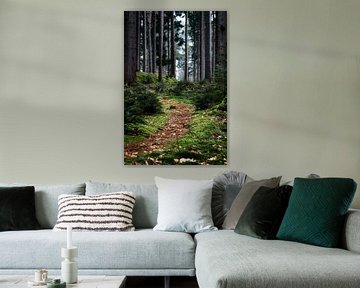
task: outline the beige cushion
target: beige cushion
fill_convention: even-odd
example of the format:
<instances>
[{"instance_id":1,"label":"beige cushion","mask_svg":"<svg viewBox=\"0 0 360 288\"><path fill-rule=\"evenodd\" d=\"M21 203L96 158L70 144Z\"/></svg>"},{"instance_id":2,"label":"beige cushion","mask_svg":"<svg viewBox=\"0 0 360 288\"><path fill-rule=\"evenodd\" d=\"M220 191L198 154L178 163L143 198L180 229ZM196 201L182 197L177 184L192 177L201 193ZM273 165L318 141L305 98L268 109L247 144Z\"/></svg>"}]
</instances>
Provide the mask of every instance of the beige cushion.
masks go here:
<instances>
[{"instance_id":1,"label":"beige cushion","mask_svg":"<svg viewBox=\"0 0 360 288\"><path fill-rule=\"evenodd\" d=\"M245 208L256 191L262 186L272 188L278 187L281 179L281 176L277 177L273 177L273 178L254 181L249 182L243 185L240 191L234 200L226 216L222 225L223 229L230 229L234 230L239 219Z\"/></svg>"}]
</instances>

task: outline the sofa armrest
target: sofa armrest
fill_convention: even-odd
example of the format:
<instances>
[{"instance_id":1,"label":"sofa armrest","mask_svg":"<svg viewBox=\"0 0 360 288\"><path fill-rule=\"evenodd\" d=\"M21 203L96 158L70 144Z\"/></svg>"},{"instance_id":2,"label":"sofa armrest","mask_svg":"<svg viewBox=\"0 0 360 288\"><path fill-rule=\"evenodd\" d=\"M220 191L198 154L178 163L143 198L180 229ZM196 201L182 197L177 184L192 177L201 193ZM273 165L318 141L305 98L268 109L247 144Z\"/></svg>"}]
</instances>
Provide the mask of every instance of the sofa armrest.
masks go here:
<instances>
[{"instance_id":1,"label":"sofa armrest","mask_svg":"<svg viewBox=\"0 0 360 288\"><path fill-rule=\"evenodd\" d=\"M355 252L360 253L360 210L351 210L353 209L349 210L345 220L343 234L343 248L347 249L347 250Z\"/></svg>"}]
</instances>

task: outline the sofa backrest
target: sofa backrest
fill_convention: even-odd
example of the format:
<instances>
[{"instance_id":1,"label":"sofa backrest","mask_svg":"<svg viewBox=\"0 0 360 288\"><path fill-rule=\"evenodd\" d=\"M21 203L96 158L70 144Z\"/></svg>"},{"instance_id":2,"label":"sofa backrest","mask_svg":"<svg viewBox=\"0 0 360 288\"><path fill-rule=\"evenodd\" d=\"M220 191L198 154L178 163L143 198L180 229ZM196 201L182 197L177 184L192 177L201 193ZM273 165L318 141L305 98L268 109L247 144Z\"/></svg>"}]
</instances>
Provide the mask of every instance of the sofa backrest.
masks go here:
<instances>
[{"instance_id":1,"label":"sofa backrest","mask_svg":"<svg viewBox=\"0 0 360 288\"><path fill-rule=\"evenodd\" d=\"M360 253L360 209L350 209L347 214L345 218L344 226L343 231L341 242L342 246L341 248L343 248L353 252Z\"/></svg>"},{"instance_id":2,"label":"sofa backrest","mask_svg":"<svg viewBox=\"0 0 360 288\"><path fill-rule=\"evenodd\" d=\"M155 184L134 184L118 183L114 183L92 182L90 181L86 183L86 195L94 195L113 192L130 191L134 193L136 198L133 213L133 223L136 229L143 228L153 228L157 224L158 204L158 195L157 188Z\"/></svg>"}]
</instances>

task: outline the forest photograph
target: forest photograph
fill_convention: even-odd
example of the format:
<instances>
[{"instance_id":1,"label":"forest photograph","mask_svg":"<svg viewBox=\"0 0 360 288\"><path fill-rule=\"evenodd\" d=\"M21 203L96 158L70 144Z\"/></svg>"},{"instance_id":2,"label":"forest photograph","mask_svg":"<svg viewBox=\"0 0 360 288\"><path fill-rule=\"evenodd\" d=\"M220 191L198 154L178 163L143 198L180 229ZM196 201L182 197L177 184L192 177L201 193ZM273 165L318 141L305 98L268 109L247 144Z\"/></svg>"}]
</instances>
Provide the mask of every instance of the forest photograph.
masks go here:
<instances>
[{"instance_id":1,"label":"forest photograph","mask_svg":"<svg viewBox=\"0 0 360 288\"><path fill-rule=\"evenodd\" d=\"M227 159L227 11L124 11L124 165L227 165Z\"/></svg>"}]
</instances>

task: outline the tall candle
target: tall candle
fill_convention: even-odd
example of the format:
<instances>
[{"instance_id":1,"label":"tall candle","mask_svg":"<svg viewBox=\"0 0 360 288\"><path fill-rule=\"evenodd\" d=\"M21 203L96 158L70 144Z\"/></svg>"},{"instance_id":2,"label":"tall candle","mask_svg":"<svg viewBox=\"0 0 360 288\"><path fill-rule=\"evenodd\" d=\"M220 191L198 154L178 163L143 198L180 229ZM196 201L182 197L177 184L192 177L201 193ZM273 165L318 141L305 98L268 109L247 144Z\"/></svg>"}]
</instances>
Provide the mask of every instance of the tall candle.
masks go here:
<instances>
[{"instance_id":1,"label":"tall candle","mask_svg":"<svg viewBox=\"0 0 360 288\"><path fill-rule=\"evenodd\" d=\"M70 226L67 226L67 247L68 249L72 248L72 226L68 225Z\"/></svg>"}]
</instances>

